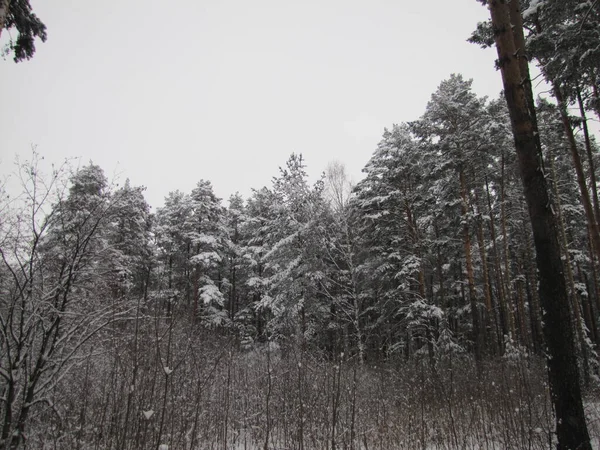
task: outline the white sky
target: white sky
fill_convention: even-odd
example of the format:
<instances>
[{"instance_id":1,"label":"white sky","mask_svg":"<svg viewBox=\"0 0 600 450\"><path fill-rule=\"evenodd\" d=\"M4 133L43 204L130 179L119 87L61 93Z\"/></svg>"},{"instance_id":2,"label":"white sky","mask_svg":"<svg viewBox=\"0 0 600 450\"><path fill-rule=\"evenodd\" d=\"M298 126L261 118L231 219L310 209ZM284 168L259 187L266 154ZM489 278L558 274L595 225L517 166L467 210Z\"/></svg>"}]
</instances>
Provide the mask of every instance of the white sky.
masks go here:
<instances>
[{"instance_id":1,"label":"white sky","mask_svg":"<svg viewBox=\"0 0 600 450\"><path fill-rule=\"evenodd\" d=\"M17 64L0 60L0 173L10 172L16 154L28 156L33 143L46 160L60 162L66 157L80 157L84 165L90 160L102 167L110 178L116 172L134 184L147 186L146 197L153 208L160 206L166 193L178 189L189 192L200 178L212 181L216 194L225 199L238 190L246 197L251 189L268 185L292 152L303 153L312 179L316 179L331 159L343 162L356 182L387 126L420 117L437 85L454 71L474 80L474 89L479 95L497 96L501 88L500 75L494 69L495 50L483 50L465 41L478 22L487 18L488 11L475 0L278 0L116 0L94 1L71 0L31 1L34 10L48 27L48 42L37 44L37 53L31 61Z\"/></svg>"}]
</instances>

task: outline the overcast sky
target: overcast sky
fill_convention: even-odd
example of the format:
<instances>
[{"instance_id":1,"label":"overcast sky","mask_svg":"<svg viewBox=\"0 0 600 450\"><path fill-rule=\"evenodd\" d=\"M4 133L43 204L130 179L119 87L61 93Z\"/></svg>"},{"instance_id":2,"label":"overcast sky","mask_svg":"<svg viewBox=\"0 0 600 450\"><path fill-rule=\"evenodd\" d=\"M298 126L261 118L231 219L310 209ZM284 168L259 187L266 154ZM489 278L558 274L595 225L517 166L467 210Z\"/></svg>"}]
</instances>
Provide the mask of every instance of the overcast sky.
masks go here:
<instances>
[{"instance_id":1,"label":"overcast sky","mask_svg":"<svg viewBox=\"0 0 600 450\"><path fill-rule=\"evenodd\" d=\"M16 154L27 156L33 143L46 160L60 162L66 157L80 157L83 165L91 160L102 167L110 178L115 173L137 185L147 186L146 198L153 207L161 206L165 194L176 189L189 192L199 179L210 179L218 196L226 199L236 191L248 196L251 189L268 185L292 152L303 153L313 180L332 159L342 161L356 181L387 126L420 117L438 83L454 72L474 79L474 89L479 95L497 96L501 88L500 75L494 69L495 50L482 50L466 41L477 22L487 18L488 11L475 0L429 0L424 2L397 0L294 0L117 0L95 1L69 0L30 0L34 10L48 27L48 42L39 45L32 61L16 64L9 59L0 62L0 163L3 174L9 170Z\"/></svg>"}]
</instances>

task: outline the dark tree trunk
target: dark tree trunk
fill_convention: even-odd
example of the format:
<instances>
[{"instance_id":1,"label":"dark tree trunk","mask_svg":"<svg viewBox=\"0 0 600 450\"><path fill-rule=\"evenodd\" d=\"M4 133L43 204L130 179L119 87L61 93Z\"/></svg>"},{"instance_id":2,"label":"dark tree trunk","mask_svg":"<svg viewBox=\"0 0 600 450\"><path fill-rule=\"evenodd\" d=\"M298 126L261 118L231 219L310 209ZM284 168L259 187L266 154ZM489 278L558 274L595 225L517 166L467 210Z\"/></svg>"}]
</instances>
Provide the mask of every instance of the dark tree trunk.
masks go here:
<instances>
[{"instance_id":1,"label":"dark tree trunk","mask_svg":"<svg viewBox=\"0 0 600 450\"><path fill-rule=\"evenodd\" d=\"M506 171L505 168L506 164L504 151L503 150L501 160L501 221L502 245L503 261L504 269L502 278L503 282L504 297L503 312L506 334L511 338L515 338L516 334L513 307L511 298L513 293L511 287L511 279L510 258L508 244L509 242L507 230L507 214L506 210L507 198L505 186L506 182L505 175Z\"/></svg>"},{"instance_id":2,"label":"dark tree trunk","mask_svg":"<svg viewBox=\"0 0 600 450\"><path fill-rule=\"evenodd\" d=\"M546 313L544 317L544 334L548 350L549 379L553 403L555 408L558 443L558 450L592 450L585 420L579 383L579 376L574 346L571 320L564 320L570 316L566 286L555 218L551 207L544 173L541 167L541 150L535 131L535 111L528 106L532 103L528 97L523 80L528 77L520 68L520 52L524 49L514 43L522 41L523 29L510 20L509 4L504 0L489 0L489 5L506 99L510 115L520 170L533 231L539 277L540 299Z\"/></svg>"},{"instance_id":3,"label":"dark tree trunk","mask_svg":"<svg viewBox=\"0 0 600 450\"><path fill-rule=\"evenodd\" d=\"M566 270L566 278L568 289L567 293L570 303L572 316L575 318L574 326L576 327L576 334L577 338L576 343L577 348L581 347L584 343L583 341L581 321L581 312L579 308L579 302L577 298L573 273L572 268L566 229L562 213L562 207L560 193L558 189L557 177L555 168L554 159L551 151L549 149L549 157L552 180L552 190L555 198L556 214L556 219L559 231L559 237L564 259L564 266Z\"/></svg>"},{"instance_id":4,"label":"dark tree trunk","mask_svg":"<svg viewBox=\"0 0 600 450\"><path fill-rule=\"evenodd\" d=\"M596 223L600 225L600 203L598 198L597 181L595 167L593 159L592 148L588 125L588 121L583 101L579 87L578 86L576 91L579 109L582 120L582 127L584 134L585 145L586 149L590 182L591 187L595 218Z\"/></svg>"},{"instance_id":5,"label":"dark tree trunk","mask_svg":"<svg viewBox=\"0 0 600 450\"><path fill-rule=\"evenodd\" d=\"M504 283L497 241L494 214L492 206L488 180L486 175L485 180L488 211L490 219L490 236L492 244L492 251L494 264L493 265L495 280L497 288L498 308L493 309L495 315L497 340L499 345L499 349L501 352L504 342L504 337L508 332L508 327L506 323L506 317L504 313L506 310L506 304L504 287Z\"/></svg>"},{"instance_id":6,"label":"dark tree trunk","mask_svg":"<svg viewBox=\"0 0 600 450\"><path fill-rule=\"evenodd\" d=\"M478 189L475 189L475 203L477 204L478 212L477 229L476 231L482 270L483 282L483 290L485 305L485 321L486 329L485 336L487 340L485 346L491 349L492 353L497 353L497 344L494 332L495 326L491 295L491 290L489 276L489 271L486 250L483 226L483 219L481 213L482 209L479 198Z\"/></svg>"},{"instance_id":7,"label":"dark tree trunk","mask_svg":"<svg viewBox=\"0 0 600 450\"><path fill-rule=\"evenodd\" d=\"M468 200L467 185L462 167L459 173L462 204L463 228L463 243L466 267L467 281L469 292L469 298L473 330L472 337L474 345L474 353L478 368L482 357L483 347L483 343L479 313L479 304L476 293L475 286L471 249L470 230L468 216Z\"/></svg>"},{"instance_id":8,"label":"dark tree trunk","mask_svg":"<svg viewBox=\"0 0 600 450\"><path fill-rule=\"evenodd\" d=\"M564 100L562 92L559 85L553 82L553 89L554 95L557 100L563 126L569 145L577 178L578 185L580 190L582 205L584 209L594 249L598 258L600 258L600 233L593 209L582 164L574 134L570 122L566 101Z\"/></svg>"},{"instance_id":9,"label":"dark tree trunk","mask_svg":"<svg viewBox=\"0 0 600 450\"><path fill-rule=\"evenodd\" d=\"M532 246L530 234L526 232L525 237L526 241L525 252L525 257L527 268L526 276L528 296L530 299L530 313L532 333L532 338L535 352L540 355L543 351L543 336L540 305L539 294L537 287L537 273L533 256ZM527 219L523 218L525 222Z\"/></svg>"}]
</instances>

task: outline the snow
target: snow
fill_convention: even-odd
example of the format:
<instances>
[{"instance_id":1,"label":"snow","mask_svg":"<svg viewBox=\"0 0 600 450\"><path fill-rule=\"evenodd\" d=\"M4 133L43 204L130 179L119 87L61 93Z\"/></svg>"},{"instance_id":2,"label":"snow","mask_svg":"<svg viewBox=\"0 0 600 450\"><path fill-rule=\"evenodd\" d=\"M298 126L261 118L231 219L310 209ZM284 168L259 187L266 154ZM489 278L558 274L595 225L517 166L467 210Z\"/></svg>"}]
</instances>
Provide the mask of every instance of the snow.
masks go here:
<instances>
[{"instance_id":1,"label":"snow","mask_svg":"<svg viewBox=\"0 0 600 450\"><path fill-rule=\"evenodd\" d=\"M199 289L200 297L205 305L207 305L214 302L220 305L224 305L224 300L223 295L217 287L213 284L208 284L203 286Z\"/></svg>"},{"instance_id":2,"label":"snow","mask_svg":"<svg viewBox=\"0 0 600 450\"><path fill-rule=\"evenodd\" d=\"M213 251L203 252L199 254L193 256L189 261L193 264L199 264L207 266L220 262L222 258L217 252Z\"/></svg>"},{"instance_id":3,"label":"snow","mask_svg":"<svg viewBox=\"0 0 600 450\"><path fill-rule=\"evenodd\" d=\"M546 0L531 0L529 7L524 11L522 15L524 19L528 19L531 15L537 14L538 10L544 5L545 1Z\"/></svg>"},{"instance_id":4,"label":"snow","mask_svg":"<svg viewBox=\"0 0 600 450\"><path fill-rule=\"evenodd\" d=\"M214 246L217 244L217 240L214 236L205 234L201 234L195 239L196 243L200 243L209 245Z\"/></svg>"},{"instance_id":5,"label":"snow","mask_svg":"<svg viewBox=\"0 0 600 450\"><path fill-rule=\"evenodd\" d=\"M246 281L246 285L251 288L255 288L263 286L265 283L263 279L259 277L251 277Z\"/></svg>"}]
</instances>

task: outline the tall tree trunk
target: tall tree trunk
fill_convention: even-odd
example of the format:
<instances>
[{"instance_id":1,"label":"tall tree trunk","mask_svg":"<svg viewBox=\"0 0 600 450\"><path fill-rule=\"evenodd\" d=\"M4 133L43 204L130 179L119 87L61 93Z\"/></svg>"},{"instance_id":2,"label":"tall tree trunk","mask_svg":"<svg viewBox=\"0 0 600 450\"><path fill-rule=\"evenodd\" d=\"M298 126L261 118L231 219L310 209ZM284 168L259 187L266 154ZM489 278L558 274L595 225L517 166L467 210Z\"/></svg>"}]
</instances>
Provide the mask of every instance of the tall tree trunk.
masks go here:
<instances>
[{"instance_id":1,"label":"tall tree trunk","mask_svg":"<svg viewBox=\"0 0 600 450\"><path fill-rule=\"evenodd\" d=\"M505 321L508 334L511 338L514 338L516 333L512 299L511 278L510 261L508 245L507 221L506 204L505 179L505 155L503 151L501 159L501 227L503 247L503 262L504 268L503 277L505 297L504 311Z\"/></svg>"},{"instance_id":2,"label":"tall tree trunk","mask_svg":"<svg viewBox=\"0 0 600 450\"><path fill-rule=\"evenodd\" d=\"M10 435L13 424L12 422L13 418L13 403L15 399L15 383L12 376L11 374L7 383L8 385L6 388L5 394L3 391L5 405L4 418L2 427L2 431L0 435L0 442L7 442Z\"/></svg>"},{"instance_id":3,"label":"tall tree trunk","mask_svg":"<svg viewBox=\"0 0 600 450\"><path fill-rule=\"evenodd\" d=\"M343 245L345 258L349 272L351 276L351 294L353 309L353 318L352 322L356 332L356 337L357 343L359 364L362 365L365 359L365 346L363 328L361 322L361 317L363 308L359 288L358 271L354 262L354 244L355 240L352 232L345 212L343 212L343 228L345 237L346 245Z\"/></svg>"},{"instance_id":4,"label":"tall tree trunk","mask_svg":"<svg viewBox=\"0 0 600 450\"><path fill-rule=\"evenodd\" d=\"M525 279L526 281L525 272L525 264L522 256L519 262L520 272L517 278L515 285L517 297L517 315L519 332L521 345L527 348L531 347L531 341L528 327L527 326L525 302Z\"/></svg>"},{"instance_id":5,"label":"tall tree trunk","mask_svg":"<svg viewBox=\"0 0 600 450\"><path fill-rule=\"evenodd\" d=\"M536 137L535 120L535 110L529 108L532 102L524 88L523 79L528 75L519 68L519 54L515 41L516 34L522 42L523 28L511 23L509 5L505 0L489 0L489 6L503 84L511 121L520 170L533 231L539 275L540 298L545 311L544 332L548 349L549 378L552 398L556 413L556 422L558 441L558 450L592 449L585 419L579 383L579 373L574 350L573 332L570 320L565 320L570 314L557 228L549 197L544 174L541 168L541 148Z\"/></svg>"},{"instance_id":6,"label":"tall tree trunk","mask_svg":"<svg viewBox=\"0 0 600 450\"><path fill-rule=\"evenodd\" d=\"M578 347L584 344L583 342L581 313L576 293L568 242L566 227L562 213L562 206L560 198L560 193L558 189L557 177L554 160L551 150L549 148L548 161L549 159L552 178L552 189L555 200L556 212L556 219L558 224L561 248L563 252L564 260L564 266L566 269L566 278L568 290L568 295L572 313L575 319L575 325L577 340L576 342Z\"/></svg>"},{"instance_id":7,"label":"tall tree trunk","mask_svg":"<svg viewBox=\"0 0 600 450\"><path fill-rule=\"evenodd\" d=\"M493 353L496 353L497 347L494 330L495 317L493 312L489 276L489 272L483 228L483 221L479 201L479 196L476 188L475 193L475 202L477 205L478 210L477 231L477 237L483 277L483 286L486 316L485 314L486 330L486 336L490 341L486 344L493 344L491 346Z\"/></svg>"},{"instance_id":8,"label":"tall tree trunk","mask_svg":"<svg viewBox=\"0 0 600 450\"><path fill-rule=\"evenodd\" d=\"M418 284L417 289L421 300L429 303L432 299L428 299L426 293L425 268L422 259L422 254L416 219L413 212L410 204L405 197L404 204L407 223L413 247L413 251L420 263L420 265L417 282ZM423 333L416 332L416 338L418 339L422 337L426 342L428 347L432 344L428 338L430 329L428 325ZM432 350L431 348L428 355L432 356Z\"/></svg>"},{"instance_id":9,"label":"tall tree trunk","mask_svg":"<svg viewBox=\"0 0 600 450\"><path fill-rule=\"evenodd\" d=\"M593 343L597 345L598 341L598 333L594 316L590 302L590 294L586 284L587 279L584 277L579 263L576 263L578 278L581 283L586 286L586 292L581 295L581 306L585 325L589 333L589 337Z\"/></svg>"},{"instance_id":10,"label":"tall tree trunk","mask_svg":"<svg viewBox=\"0 0 600 450\"><path fill-rule=\"evenodd\" d=\"M594 100L593 104L593 108L599 121L600 119L600 92L599 92L597 83L592 82L592 88ZM598 77L597 76L597 72L595 75L594 73L594 78Z\"/></svg>"},{"instance_id":11,"label":"tall tree trunk","mask_svg":"<svg viewBox=\"0 0 600 450\"><path fill-rule=\"evenodd\" d=\"M438 245L436 251L436 269L438 276L438 288L437 297L438 299L436 303L443 308L447 308L446 302L446 298L444 282L445 280L443 267L443 263L442 254ZM438 240L440 235L437 220L434 220L434 229L436 240Z\"/></svg>"},{"instance_id":12,"label":"tall tree trunk","mask_svg":"<svg viewBox=\"0 0 600 450\"><path fill-rule=\"evenodd\" d=\"M526 273L527 285L530 297L530 304L529 308L532 325L532 338L534 346L534 350L539 354L542 352L543 344L542 328L541 313L537 279L537 273L533 256L531 238L529 230L525 234L526 243L525 248ZM524 226L528 226L525 222ZM524 223L526 220L524 217Z\"/></svg>"},{"instance_id":13,"label":"tall tree trunk","mask_svg":"<svg viewBox=\"0 0 600 450\"><path fill-rule=\"evenodd\" d=\"M592 280L594 288L594 298L596 309L600 312L600 288L598 280L598 273L597 266L595 262L594 254L591 242L588 241L588 249L590 261L590 264L592 272Z\"/></svg>"},{"instance_id":14,"label":"tall tree trunk","mask_svg":"<svg viewBox=\"0 0 600 450\"><path fill-rule=\"evenodd\" d=\"M498 294L498 300L500 315L500 320L498 320L499 312L495 310L496 322L500 322L503 330L497 331L499 346L502 347L503 341L503 336L508 333L508 327L505 320L504 312L506 309L506 304L504 288L504 284L500 258L498 248L494 214L493 211L488 180L486 174L485 179L488 210L490 221L490 235L492 243L492 249L494 264L493 264Z\"/></svg>"},{"instance_id":15,"label":"tall tree trunk","mask_svg":"<svg viewBox=\"0 0 600 450\"><path fill-rule=\"evenodd\" d=\"M474 354L477 362L481 361L482 357L483 346L481 328L478 304L475 288L474 276L471 251L471 245L468 212L468 199L467 186L464 171L461 167L459 175L462 201L463 240L469 295L473 329Z\"/></svg>"},{"instance_id":16,"label":"tall tree trunk","mask_svg":"<svg viewBox=\"0 0 600 450\"><path fill-rule=\"evenodd\" d=\"M232 266L230 270L231 285L230 289L229 302L229 318L233 321L237 308L236 302L237 298L237 276L235 264L235 261L232 261L231 264Z\"/></svg>"},{"instance_id":17,"label":"tall tree trunk","mask_svg":"<svg viewBox=\"0 0 600 450\"><path fill-rule=\"evenodd\" d=\"M578 85L577 90L577 98L582 121L587 157L589 168L590 182L592 190L592 197L596 222L600 225L600 209L597 186L597 180L593 158L591 140L589 132L587 117L580 89Z\"/></svg>"},{"instance_id":18,"label":"tall tree trunk","mask_svg":"<svg viewBox=\"0 0 600 450\"><path fill-rule=\"evenodd\" d=\"M564 130L569 144L581 196L581 201L584 209L596 255L600 259L600 234L593 210L583 168L572 128L569 120L567 106L562 94L560 87L555 83L553 83L553 89L554 95L557 100Z\"/></svg>"}]
</instances>

